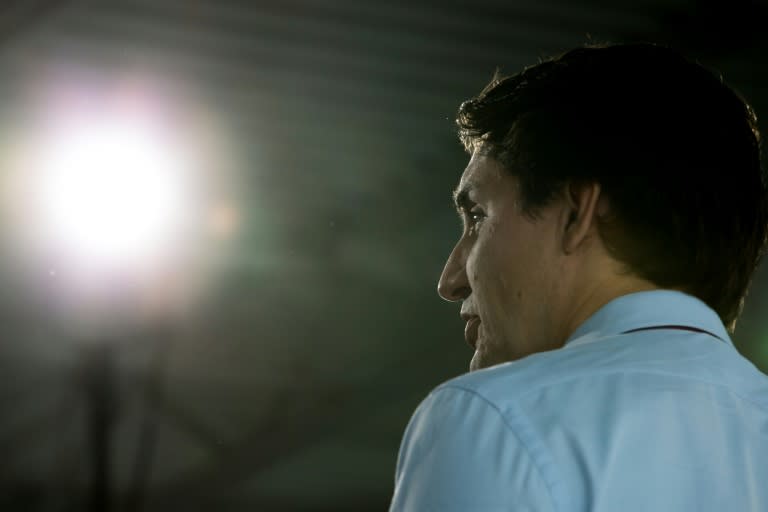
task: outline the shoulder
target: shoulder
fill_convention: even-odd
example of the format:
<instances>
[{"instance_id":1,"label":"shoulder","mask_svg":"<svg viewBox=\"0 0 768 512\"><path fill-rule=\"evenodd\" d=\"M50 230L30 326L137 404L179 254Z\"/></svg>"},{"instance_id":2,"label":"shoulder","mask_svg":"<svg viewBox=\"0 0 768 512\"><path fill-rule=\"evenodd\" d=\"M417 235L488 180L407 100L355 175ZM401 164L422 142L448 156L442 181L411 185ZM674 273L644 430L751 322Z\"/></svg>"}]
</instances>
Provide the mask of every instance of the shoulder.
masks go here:
<instances>
[{"instance_id":1,"label":"shoulder","mask_svg":"<svg viewBox=\"0 0 768 512\"><path fill-rule=\"evenodd\" d=\"M396 476L395 510L427 510L426 503L441 510L494 510L503 503L518 503L522 510L550 510L559 500L556 490L560 488L557 468L541 441L528 415L515 398L542 386L546 387L550 370L563 357L558 350L531 356L521 360L466 374L448 381L433 389L417 408L406 429L399 455ZM444 500L448 496L458 509L450 508ZM473 499L473 508L461 500ZM476 508L481 499L485 506ZM440 504L434 501L439 496Z\"/></svg>"},{"instance_id":2,"label":"shoulder","mask_svg":"<svg viewBox=\"0 0 768 512\"><path fill-rule=\"evenodd\" d=\"M701 411L733 410L745 417L768 405L768 380L740 356L733 346L711 340L710 336L679 331L667 332L649 331L628 336L594 336L587 342L529 356L522 359L456 377L436 387L422 402L407 427L398 461L395 503L411 505L392 510L502 510L501 503L526 503L520 510L572 510L577 503L589 503L590 483L604 478L603 462L619 453L630 454L622 459L633 468L646 456L644 440L651 431L674 440L678 432L693 432L700 423ZM461 500L472 499L476 506L482 496L487 507L470 506ZM455 508L434 497L449 497ZM676 418L661 425L657 418Z\"/></svg>"},{"instance_id":3,"label":"shoulder","mask_svg":"<svg viewBox=\"0 0 768 512\"><path fill-rule=\"evenodd\" d=\"M534 354L519 360L505 363L459 376L440 384L431 392L441 394L447 390L462 391L497 405L500 399L511 400L588 375L594 375L599 369L600 355L591 347L565 347L560 349Z\"/></svg>"},{"instance_id":4,"label":"shoulder","mask_svg":"<svg viewBox=\"0 0 768 512\"><path fill-rule=\"evenodd\" d=\"M588 343L568 345L559 349L534 354L524 358L460 376L442 383L433 392L446 388L465 390L498 405L502 402L514 401L546 392L554 392L558 389L566 390L581 382L588 382L593 385L612 382L617 375L623 375L625 384L640 383L650 378L656 380L662 377L702 382L706 381L735 388L745 388L744 378L765 385L765 376L756 371L731 345L714 341L707 335L676 331L666 332L651 331L630 335L610 335L592 338Z\"/></svg>"},{"instance_id":5,"label":"shoulder","mask_svg":"<svg viewBox=\"0 0 768 512\"><path fill-rule=\"evenodd\" d=\"M515 503L519 510L553 510L555 480L548 467L542 467L523 429L511 421L509 411L504 411L484 396L465 386L454 386L447 383L432 391L422 402L412 417L405 432L398 457L395 492L390 510L430 510L453 511L478 510L503 510L511 503Z\"/></svg>"}]
</instances>

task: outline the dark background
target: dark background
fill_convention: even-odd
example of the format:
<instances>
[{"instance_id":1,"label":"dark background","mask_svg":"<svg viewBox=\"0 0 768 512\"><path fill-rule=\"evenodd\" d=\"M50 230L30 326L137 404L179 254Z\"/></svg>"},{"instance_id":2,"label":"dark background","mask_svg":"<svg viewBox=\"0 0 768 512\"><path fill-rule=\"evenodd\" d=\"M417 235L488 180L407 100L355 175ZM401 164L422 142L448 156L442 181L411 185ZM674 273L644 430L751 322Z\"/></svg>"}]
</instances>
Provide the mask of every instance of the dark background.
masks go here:
<instances>
[{"instance_id":1,"label":"dark background","mask_svg":"<svg viewBox=\"0 0 768 512\"><path fill-rule=\"evenodd\" d=\"M11 138L29 92L68 72L107 84L138 76L178 93L177 100L195 110L184 126L218 141L212 170L233 177L223 193L236 207L238 227L227 239L211 239L187 278L196 284L195 299L173 318L141 322L88 335L65 328L46 302L46 270L18 272L14 243L3 242L0 269L0 506L4 510L58 511L87 509L92 487L87 419L94 402L85 385L93 345L112 344L113 370L103 382L113 385L112 493L115 510L383 510L389 502L399 439L414 407L437 383L466 371L471 354L463 339L458 306L440 301L434 290L442 265L460 231L449 196L467 160L456 138L452 122L458 103L480 91L498 65L511 74L546 57L590 41L670 43L719 73L764 115L768 115L768 11L765 5L743 0L609 0L393 1L94 0L4 2L0 8L0 110L4 134ZM763 318L768 296L768 275L759 274L734 338L738 349L763 370L768 370L768 325Z\"/></svg>"}]
</instances>

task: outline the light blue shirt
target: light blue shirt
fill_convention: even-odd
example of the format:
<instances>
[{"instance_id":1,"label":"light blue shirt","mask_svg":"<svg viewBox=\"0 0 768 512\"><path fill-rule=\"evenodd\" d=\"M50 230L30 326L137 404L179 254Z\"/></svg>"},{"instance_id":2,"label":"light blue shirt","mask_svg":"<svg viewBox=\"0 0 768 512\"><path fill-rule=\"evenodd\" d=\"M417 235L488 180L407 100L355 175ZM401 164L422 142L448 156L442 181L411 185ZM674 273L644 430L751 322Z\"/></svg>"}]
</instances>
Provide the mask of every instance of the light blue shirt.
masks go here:
<instances>
[{"instance_id":1,"label":"light blue shirt","mask_svg":"<svg viewBox=\"0 0 768 512\"><path fill-rule=\"evenodd\" d=\"M390 511L439 512L533 511L678 512L768 511L768 378L737 352L717 314L697 298L675 291L659 290L621 296L604 306L579 327L562 348L457 377L436 388L418 407L406 430L398 458L395 489ZM712 334L667 328L624 333L636 329L666 325L689 326Z\"/></svg>"}]
</instances>

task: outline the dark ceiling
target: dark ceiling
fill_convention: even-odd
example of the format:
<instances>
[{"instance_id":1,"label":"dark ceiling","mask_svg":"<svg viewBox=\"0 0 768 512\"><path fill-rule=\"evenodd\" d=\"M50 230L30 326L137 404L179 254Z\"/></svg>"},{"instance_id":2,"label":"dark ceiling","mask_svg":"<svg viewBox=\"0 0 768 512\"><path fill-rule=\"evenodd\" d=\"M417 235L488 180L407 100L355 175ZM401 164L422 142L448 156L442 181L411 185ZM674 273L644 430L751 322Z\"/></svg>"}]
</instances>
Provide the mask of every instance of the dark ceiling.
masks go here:
<instances>
[{"instance_id":1,"label":"dark ceiling","mask_svg":"<svg viewBox=\"0 0 768 512\"><path fill-rule=\"evenodd\" d=\"M98 401L88 379L100 378L114 411L110 442L111 494L119 510L381 510L389 503L399 438L414 407L433 385L465 371L470 360L456 306L438 300L435 283L458 230L449 195L467 159L455 138L452 120L458 104L481 89L498 66L511 73L544 57L590 41L650 41L672 44L720 73L752 103L758 114L768 113L768 19L764 5L746 1L640 0L619 2L550 0L484 1L268 1L7 1L0 9L0 85L4 134L11 139L35 92L79 80L111 89L138 82L188 109L178 127L210 142L209 173L224 176L215 192L233 206L238 223L231 237L208 239L202 254L179 275L192 299L173 317L76 330L47 299L55 269L22 264L13 242L3 244L0 365L5 384L0 389L0 507L4 510L57 511L85 509L94 487L91 472L94 450L88 422ZM760 368L768 369L768 328L761 313L768 302L768 277L759 277L734 340ZM99 356L111 360L111 372L98 378Z\"/></svg>"}]
</instances>

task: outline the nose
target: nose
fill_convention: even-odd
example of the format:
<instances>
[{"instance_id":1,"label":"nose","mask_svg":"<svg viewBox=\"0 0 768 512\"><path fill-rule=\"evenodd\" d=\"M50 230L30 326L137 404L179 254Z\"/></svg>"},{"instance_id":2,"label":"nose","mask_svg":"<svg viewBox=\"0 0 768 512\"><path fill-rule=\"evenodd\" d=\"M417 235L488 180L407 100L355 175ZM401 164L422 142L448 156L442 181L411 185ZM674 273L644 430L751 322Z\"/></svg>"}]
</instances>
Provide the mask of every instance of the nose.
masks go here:
<instances>
[{"instance_id":1,"label":"nose","mask_svg":"<svg viewBox=\"0 0 768 512\"><path fill-rule=\"evenodd\" d=\"M446 263L438 283L438 293L444 300L451 301L456 301L465 299L470 295L471 291L466 271L466 264L465 249L460 242L455 246Z\"/></svg>"}]
</instances>

